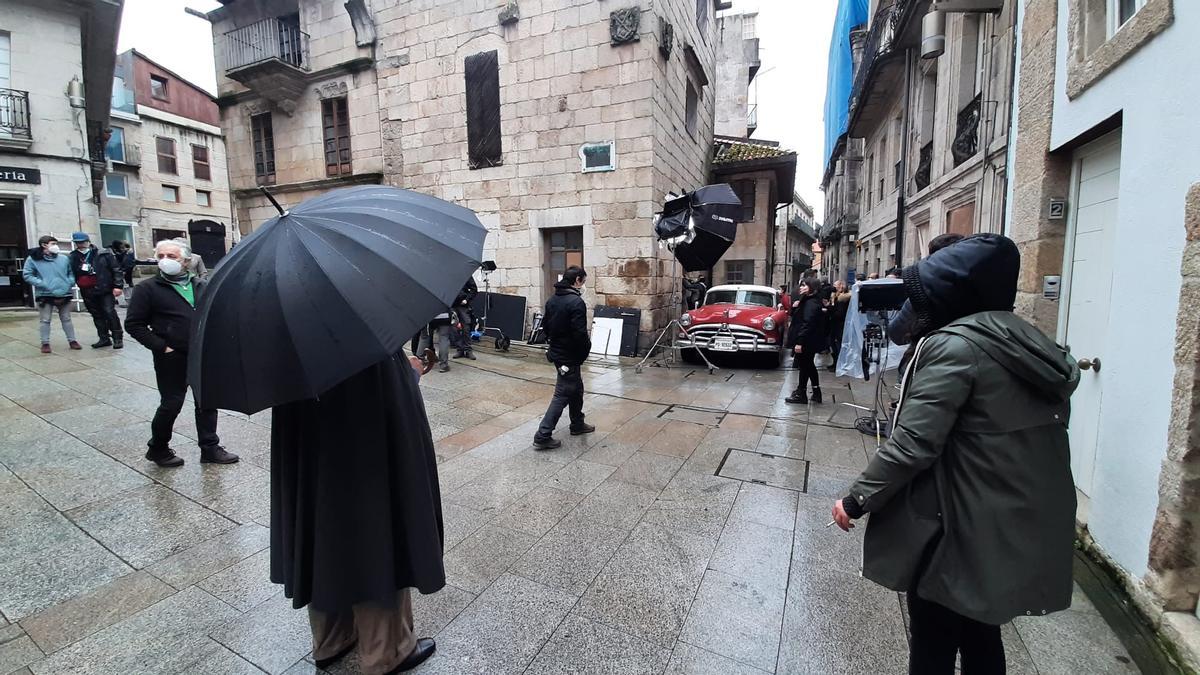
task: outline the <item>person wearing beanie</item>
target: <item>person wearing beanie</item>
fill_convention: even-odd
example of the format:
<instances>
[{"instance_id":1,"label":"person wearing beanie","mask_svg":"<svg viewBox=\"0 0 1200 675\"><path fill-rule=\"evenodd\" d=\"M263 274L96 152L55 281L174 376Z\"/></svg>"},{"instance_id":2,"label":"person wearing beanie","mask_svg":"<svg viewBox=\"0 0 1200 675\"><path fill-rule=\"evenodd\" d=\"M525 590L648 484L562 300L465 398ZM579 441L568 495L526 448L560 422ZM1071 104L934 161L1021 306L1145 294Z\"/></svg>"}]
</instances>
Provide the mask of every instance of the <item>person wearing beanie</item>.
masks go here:
<instances>
[{"instance_id":1,"label":"person wearing beanie","mask_svg":"<svg viewBox=\"0 0 1200 675\"><path fill-rule=\"evenodd\" d=\"M907 596L911 632L909 672L924 675L953 675L959 655L963 674L1006 672L1000 626L1017 616L1041 616L1068 608L1071 604L1076 502L1068 445L1069 399L1079 382L1079 367L1064 349L1013 313L1020 259L1015 243L999 234L977 234L947 247L903 271L903 280L916 317L914 355L904 373L892 434L832 511L834 520L843 531L854 527L853 521L869 513L863 549L863 576Z\"/></svg>"}]
</instances>

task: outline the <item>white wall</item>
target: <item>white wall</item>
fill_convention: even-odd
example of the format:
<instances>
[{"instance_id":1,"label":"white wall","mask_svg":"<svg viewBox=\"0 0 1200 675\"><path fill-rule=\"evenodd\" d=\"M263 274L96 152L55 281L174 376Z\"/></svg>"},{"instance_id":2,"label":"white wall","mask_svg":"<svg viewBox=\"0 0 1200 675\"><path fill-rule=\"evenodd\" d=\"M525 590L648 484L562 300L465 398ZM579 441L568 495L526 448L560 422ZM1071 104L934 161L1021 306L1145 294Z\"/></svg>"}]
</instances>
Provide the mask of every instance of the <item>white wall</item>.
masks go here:
<instances>
[{"instance_id":1,"label":"white wall","mask_svg":"<svg viewBox=\"0 0 1200 675\"><path fill-rule=\"evenodd\" d=\"M1193 67L1196 37L1200 34L1200 3L1190 0L1175 0L1175 23L1072 101L1066 95L1068 0L1060 0L1052 146L1058 149L1119 111L1123 112L1121 178L1109 326L1104 366L1105 384L1098 434L1099 442L1088 529L1111 558L1137 578L1146 572L1149 543L1158 500L1158 478L1166 447L1174 372L1173 359L1182 249L1184 245L1184 199L1189 186L1200 181L1200 127L1196 120L1200 71Z\"/></svg>"}]
</instances>

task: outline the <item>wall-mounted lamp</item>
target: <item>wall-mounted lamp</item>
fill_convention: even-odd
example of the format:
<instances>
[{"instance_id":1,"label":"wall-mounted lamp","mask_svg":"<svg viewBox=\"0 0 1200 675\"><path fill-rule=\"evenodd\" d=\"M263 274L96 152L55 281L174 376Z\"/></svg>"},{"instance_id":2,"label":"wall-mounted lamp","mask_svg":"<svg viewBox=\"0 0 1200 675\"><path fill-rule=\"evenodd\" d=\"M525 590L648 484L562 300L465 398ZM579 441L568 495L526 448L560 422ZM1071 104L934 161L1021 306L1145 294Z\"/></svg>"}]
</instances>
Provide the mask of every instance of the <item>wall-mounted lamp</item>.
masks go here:
<instances>
[{"instance_id":1,"label":"wall-mounted lamp","mask_svg":"<svg viewBox=\"0 0 1200 675\"><path fill-rule=\"evenodd\" d=\"M945 51L945 44L946 14L951 12L960 13L992 13L1001 11L1005 0L935 0L927 14L923 17L922 26L921 57L925 59L939 58Z\"/></svg>"},{"instance_id":2,"label":"wall-mounted lamp","mask_svg":"<svg viewBox=\"0 0 1200 675\"><path fill-rule=\"evenodd\" d=\"M85 103L84 84L75 76L68 85L67 93L71 107L78 108L85 108Z\"/></svg>"}]
</instances>

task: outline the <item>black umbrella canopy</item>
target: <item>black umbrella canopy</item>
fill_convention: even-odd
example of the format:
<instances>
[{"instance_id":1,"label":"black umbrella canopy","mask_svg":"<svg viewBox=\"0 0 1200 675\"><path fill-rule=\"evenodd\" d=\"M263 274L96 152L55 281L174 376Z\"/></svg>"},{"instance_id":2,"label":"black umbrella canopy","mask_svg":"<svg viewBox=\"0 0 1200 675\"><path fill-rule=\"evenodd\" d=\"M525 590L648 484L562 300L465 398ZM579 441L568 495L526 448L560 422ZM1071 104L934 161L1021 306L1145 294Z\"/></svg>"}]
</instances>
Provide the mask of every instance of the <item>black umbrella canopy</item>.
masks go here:
<instances>
[{"instance_id":1,"label":"black umbrella canopy","mask_svg":"<svg viewBox=\"0 0 1200 675\"><path fill-rule=\"evenodd\" d=\"M343 380L397 352L432 316L445 311L480 262L486 230L472 211L427 195L385 186L363 186L337 190L308 201L270 220L234 248L214 271L198 303L189 357L189 378L200 406L251 413L286 402L315 398Z\"/></svg>"},{"instance_id":2,"label":"black umbrella canopy","mask_svg":"<svg viewBox=\"0 0 1200 675\"><path fill-rule=\"evenodd\" d=\"M655 225L655 231L660 240L667 241L669 247L686 271L698 271L710 269L731 246L736 236L736 225L741 213L741 201L728 184L716 184L703 187L679 197L675 197L667 201Z\"/></svg>"}]
</instances>

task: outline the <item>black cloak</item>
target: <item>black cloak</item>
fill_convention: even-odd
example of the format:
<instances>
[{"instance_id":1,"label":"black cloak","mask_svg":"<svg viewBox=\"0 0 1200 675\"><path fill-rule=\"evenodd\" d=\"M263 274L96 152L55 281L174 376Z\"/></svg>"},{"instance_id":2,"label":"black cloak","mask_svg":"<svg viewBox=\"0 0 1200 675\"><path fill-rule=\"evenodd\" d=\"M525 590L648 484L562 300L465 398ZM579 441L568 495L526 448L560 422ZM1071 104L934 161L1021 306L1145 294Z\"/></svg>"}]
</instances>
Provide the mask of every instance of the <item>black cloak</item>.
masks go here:
<instances>
[{"instance_id":1,"label":"black cloak","mask_svg":"<svg viewBox=\"0 0 1200 675\"><path fill-rule=\"evenodd\" d=\"M402 353L359 372L316 399L291 403L273 408L271 452L271 581L280 584L297 609L309 604L320 611L337 612L366 601L383 606L394 606L398 589L415 588L428 595L445 586L441 503L433 441L414 369Z\"/></svg>"}]
</instances>

